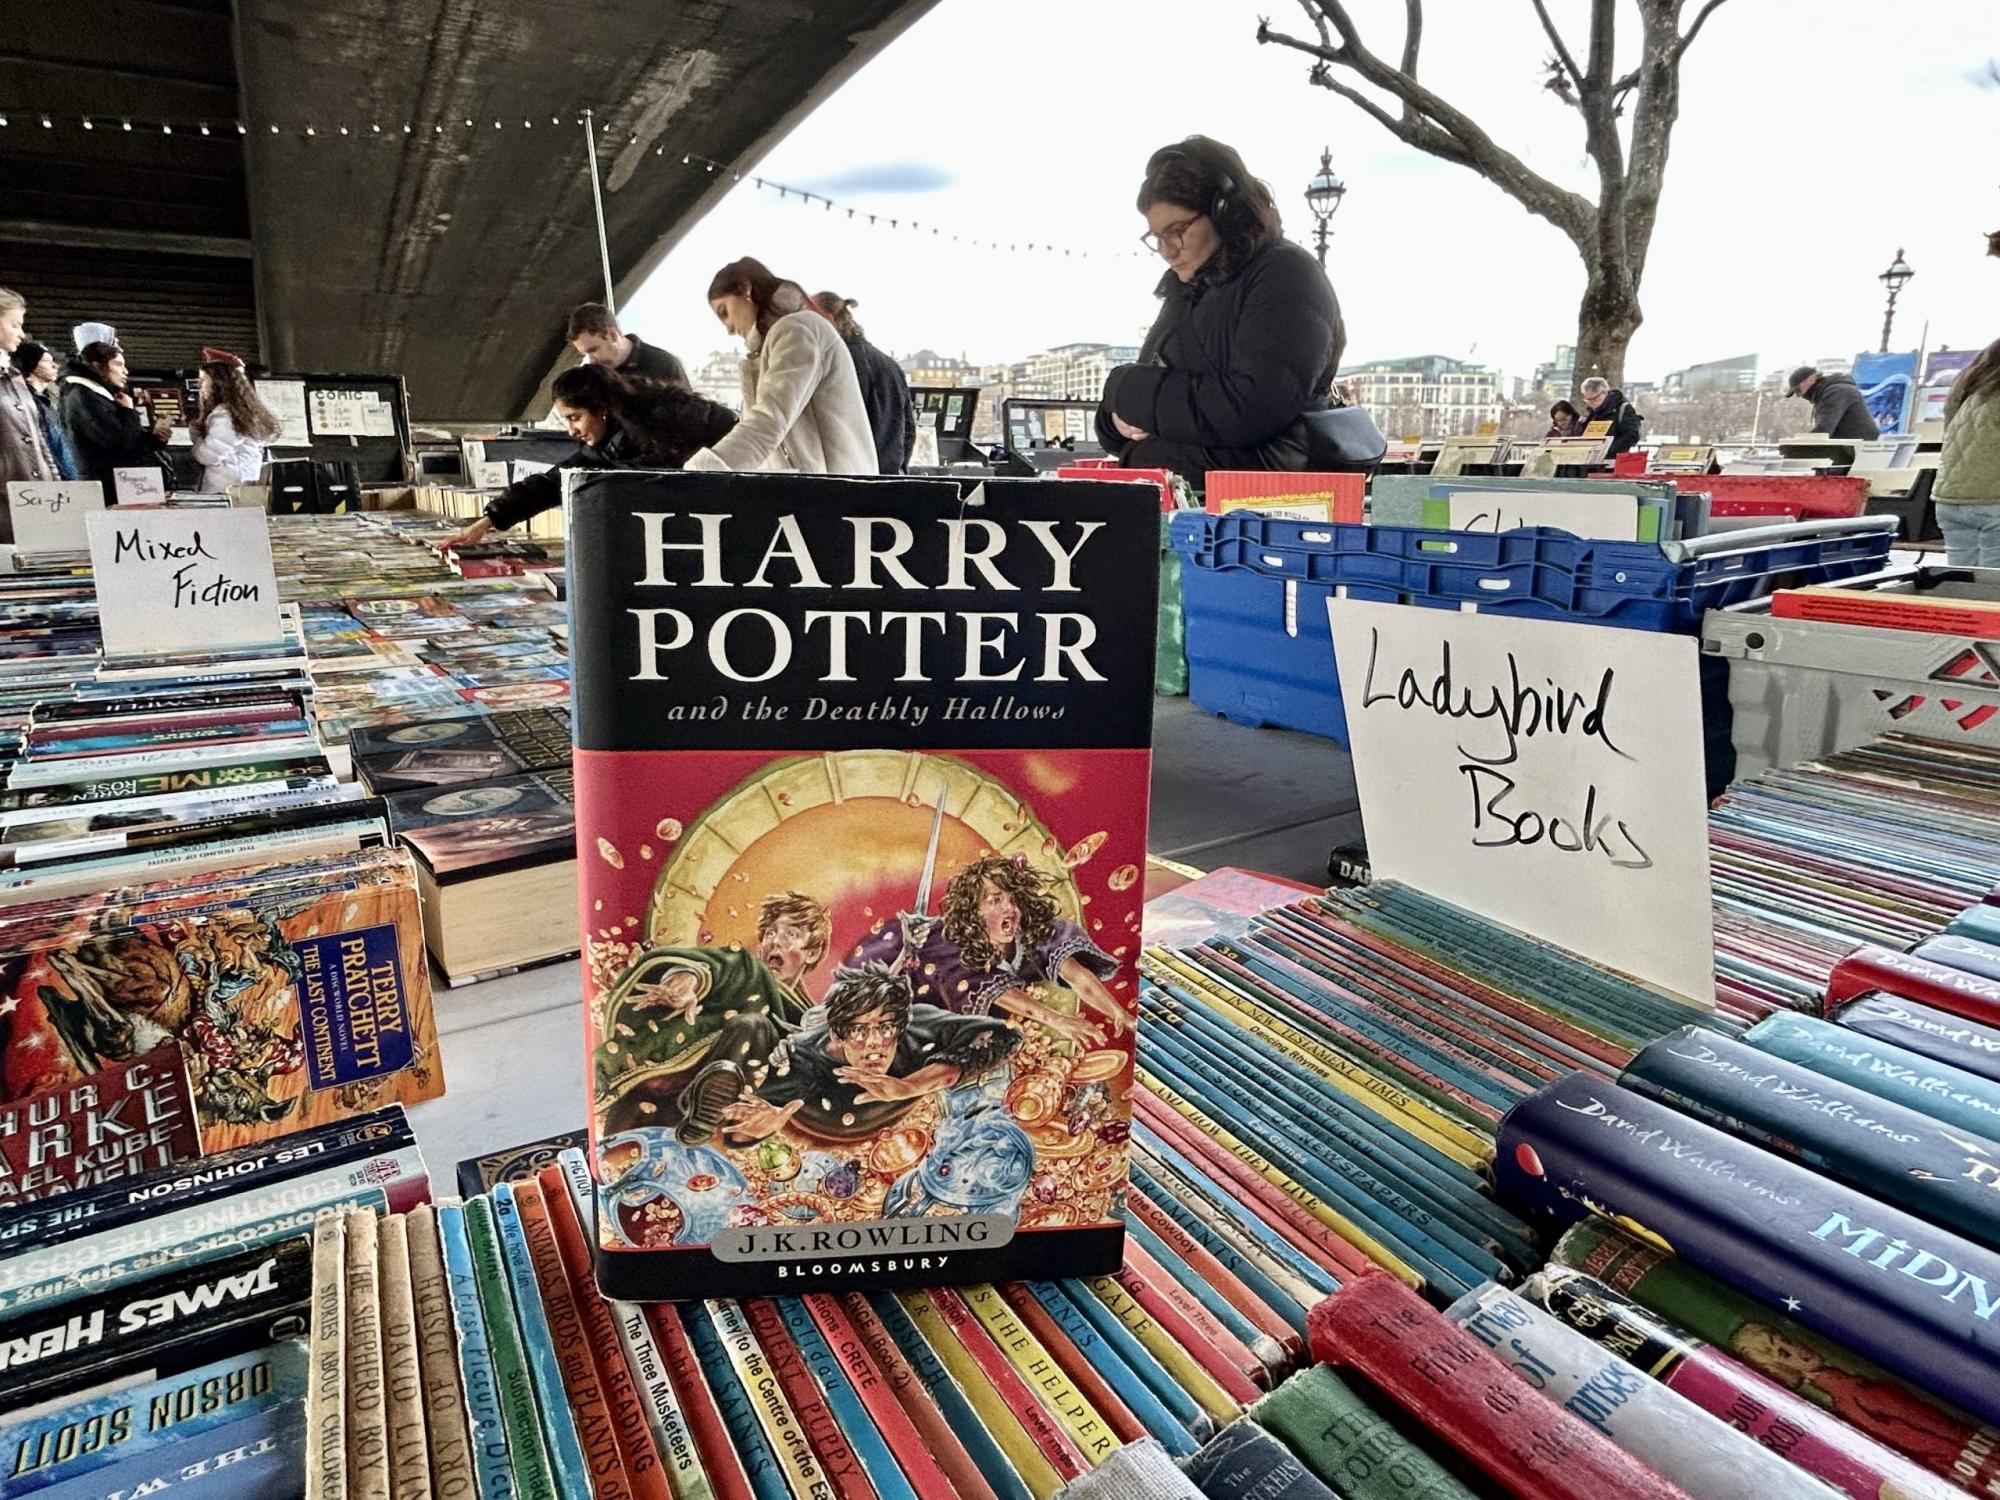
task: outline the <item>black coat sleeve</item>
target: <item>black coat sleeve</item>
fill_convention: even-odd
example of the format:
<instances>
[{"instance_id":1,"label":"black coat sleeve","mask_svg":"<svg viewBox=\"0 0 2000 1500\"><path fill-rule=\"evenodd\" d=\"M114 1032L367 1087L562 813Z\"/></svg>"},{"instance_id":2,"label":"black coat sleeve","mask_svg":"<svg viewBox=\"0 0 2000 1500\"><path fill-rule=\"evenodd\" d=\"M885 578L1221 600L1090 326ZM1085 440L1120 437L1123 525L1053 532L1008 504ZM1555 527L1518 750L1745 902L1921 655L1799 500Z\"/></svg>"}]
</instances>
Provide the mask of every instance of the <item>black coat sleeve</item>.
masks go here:
<instances>
[{"instance_id":1,"label":"black coat sleeve","mask_svg":"<svg viewBox=\"0 0 2000 1500\"><path fill-rule=\"evenodd\" d=\"M1607 454L1613 456L1629 451L1638 445L1641 439L1642 416L1630 401L1625 401L1621 406L1617 417L1614 422Z\"/></svg>"},{"instance_id":2,"label":"black coat sleeve","mask_svg":"<svg viewBox=\"0 0 2000 1500\"><path fill-rule=\"evenodd\" d=\"M91 471L89 476L107 485L107 503L114 498L108 491L112 479L111 470L120 467L140 467L156 464L159 446L136 409L123 407L83 387L67 385L61 401L61 419L82 464Z\"/></svg>"},{"instance_id":3,"label":"black coat sleeve","mask_svg":"<svg viewBox=\"0 0 2000 1500\"><path fill-rule=\"evenodd\" d=\"M1114 413L1150 435L1173 442L1210 447L1249 448L1283 431L1316 403L1315 386L1326 369L1338 319L1330 287L1310 255L1266 252L1245 270L1228 339L1228 367L1210 371L1144 365L1125 367L1107 387L1107 400Z\"/></svg>"}]
</instances>

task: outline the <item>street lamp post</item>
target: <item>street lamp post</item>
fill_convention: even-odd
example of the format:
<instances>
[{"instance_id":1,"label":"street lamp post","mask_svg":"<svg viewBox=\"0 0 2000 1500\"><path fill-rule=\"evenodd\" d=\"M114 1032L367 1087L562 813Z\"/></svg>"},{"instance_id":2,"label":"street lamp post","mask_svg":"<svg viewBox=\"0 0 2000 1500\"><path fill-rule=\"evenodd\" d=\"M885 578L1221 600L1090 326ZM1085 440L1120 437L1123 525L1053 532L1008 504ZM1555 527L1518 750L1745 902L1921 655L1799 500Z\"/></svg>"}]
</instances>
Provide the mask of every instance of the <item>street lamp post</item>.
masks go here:
<instances>
[{"instance_id":1,"label":"street lamp post","mask_svg":"<svg viewBox=\"0 0 2000 1500\"><path fill-rule=\"evenodd\" d=\"M1887 292L1887 300L1880 352L1888 353L1897 300L1901 292L1915 274L1904 258L1904 250L1900 247L1890 267L1879 275L1878 279L1884 284Z\"/></svg>"},{"instance_id":2,"label":"street lamp post","mask_svg":"<svg viewBox=\"0 0 2000 1500\"><path fill-rule=\"evenodd\" d=\"M1310 180L1305 192L1305 198L1316 221L1314 240L1319 264L1324 270L1330 234L1330 220L1344 197L1346 186L1332 170L1329 147L1322 152L1318 173Z\"/></svg>"}]
</instances>

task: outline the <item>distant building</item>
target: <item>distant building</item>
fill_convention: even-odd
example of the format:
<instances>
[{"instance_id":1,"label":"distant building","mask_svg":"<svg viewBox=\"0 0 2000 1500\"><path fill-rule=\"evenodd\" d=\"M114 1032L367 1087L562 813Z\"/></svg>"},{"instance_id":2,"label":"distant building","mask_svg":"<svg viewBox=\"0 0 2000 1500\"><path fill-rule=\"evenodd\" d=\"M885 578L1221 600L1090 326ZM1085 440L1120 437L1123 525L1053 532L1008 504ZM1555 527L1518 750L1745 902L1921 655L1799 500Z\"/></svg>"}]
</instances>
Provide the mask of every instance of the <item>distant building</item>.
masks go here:
<instances>
[{"instance_id":1,"label":"distant building","mask_svg":"<svg viewBox=\"0 0 2000 1500\"><path fill-rule=\"evenodd\" d=\"M1575 348L1569 345L1558 345L1553 360L1537 366L1531 384L1531 391L1553 398L1567 398L1575 387Z\"/></svg>"},{"instance_id":2,"label":"distant building","mask_svg":"<svg viewBox=\"0 0 2000 1500\"><path fill-rule=\"evenodd\" d=\"M958 387L977 384L977 368L962 357L953 358L929 349L923 349L899 362L909 383L913 386Z\"/></svg>"},{"instance_id":3,"label":"distant building","mask_svg":"<svg viewBox=\"0 0 2000 1500\"><path fill-rule=\"evenodd\" d=\"M1376 361L1344 370L1340 378L1353 389L1359 403L1375 412L1385 429L1400 435L1415 432L1428 436L1474 435L1482 423L1500 421L1504 407L1499 376L1484 365L1433 355Z\"/></svg>"},{"instance_id":4,"label":"distant building","mask_svg":"<svg viewBox=\"0 0 2000 1500\"><path fill-rule=\"evenodd\" d=\"M741 409L741 357L733 353L718 350L710 355L693 373L691 383L696 392L733 410Z\"/></svg>"},{"instance_id":5,"label":"distant building","mask_svg":"<svg viewBox=\"0 0 2000 1500\"><path fill-rule=\"evenodd\" d=\"M1029 356L1026 362L1025 387L1019 394L1040 396L1046 399L1095 400L1100 398L1110 370L1119 365L1134 362L1139 354L1137 346L1115 346L1098 343L1079 343L1061 346Z\"/></svg>"},{"instance_id":6,"label":"distant building","mask_svg":"<svg viewBox=\"0 0 2000 1500\"><path fill-rule=\"evenodd\" d=\"M1728 359L1706 362L1668 373L1660 388L1669 395L1694 396L1719 392L1753 391L1757 388L1759 356L1751 354Z\"/></svg>"}]
</instances>

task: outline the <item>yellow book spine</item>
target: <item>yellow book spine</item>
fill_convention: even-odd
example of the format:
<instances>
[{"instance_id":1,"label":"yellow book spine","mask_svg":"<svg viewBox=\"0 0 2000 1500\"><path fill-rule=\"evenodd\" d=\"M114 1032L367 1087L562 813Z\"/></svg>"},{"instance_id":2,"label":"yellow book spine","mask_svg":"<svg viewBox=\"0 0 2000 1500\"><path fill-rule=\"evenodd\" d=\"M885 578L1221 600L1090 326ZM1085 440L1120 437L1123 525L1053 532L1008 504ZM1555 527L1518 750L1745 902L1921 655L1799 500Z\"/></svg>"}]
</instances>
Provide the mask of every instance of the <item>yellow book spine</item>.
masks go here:
<instances>
[{"instance_id":1,"label":"yellow book spine","mask_svg":"<svg viewBox=\"0 0 2000 1500\"><path fill-rule=\"evenodd\" d=\"M961 1296L1017 1370L1095 1468L1123 1444L1088 1399L1075 1388L1061 1366L990 1284L961 1287Z\"/></svg>"},{"instance_id":2,"label":"yellow book spine","mask_svg":"<svg viewBox=\"0 0 2000 1500\"><path fill-rule=\"evenodd\" d=\"M1169 1336L1135 1299L1110 1276L1087 1277L1081 1283L1105 1305L1220 1428L1235 1420L1243 1408L1199 1363L1191 1353Z\"/></svg>"},{"instance_id":3,"label":"yellow book spine","mask_svg":"<svg viewBox=\"0 0 2000 1500\"><path fill-rule=\"evenodd\" d=\"M1490 1137L1442 1112L1259 1007L1250 1006L1233 993L1164 952L1148 954L1148 966L1170 974L1175 984L1193 991L1233 1021L1322 1078L1354 1102L1393 1123L1461 1165L1478 1171L1490 1164L1493 1149Z\"/></svg>"},{"instance_id":4,"label":"yellow book spine","mask_svg":"<svg viewBox=\"0 0 2000 1500\"><path fill-rule=\"evenodd\" d=\"M908 1292L895 1294L949 1374L953 1377L1035 1500L1050 1500L1064 1487L1062 1479L958 1339L926 1293Z\"/></svg>"},{"instance_id":5,"label":"yellow book spine","mask_svg":"<svg viewBox=\"0 0 2000 1500\"><path fill-rule=\"evenodd\" d=\"M800 1500L837 1500L832 1485L820 1467L803 1427L785 1396L776 1375L739 1305L731 1299L711 1299L704 1305L740 1383L744 1387L792 1493Z\"/></svg>"},{"instance_id":6,"label":"yellow book spine","mask_svg":"<svg viewBox=\"0 0 2000 1500\"><path fill-rule=\"evenodd\" d=\"M1376 1237L1331 1206L1228 1131L1143 1067L1136 1072L1144 1087L1314 1217L1407 1285L1421 1292L1428 1280Z\"/></svg>"}]
</instances>

